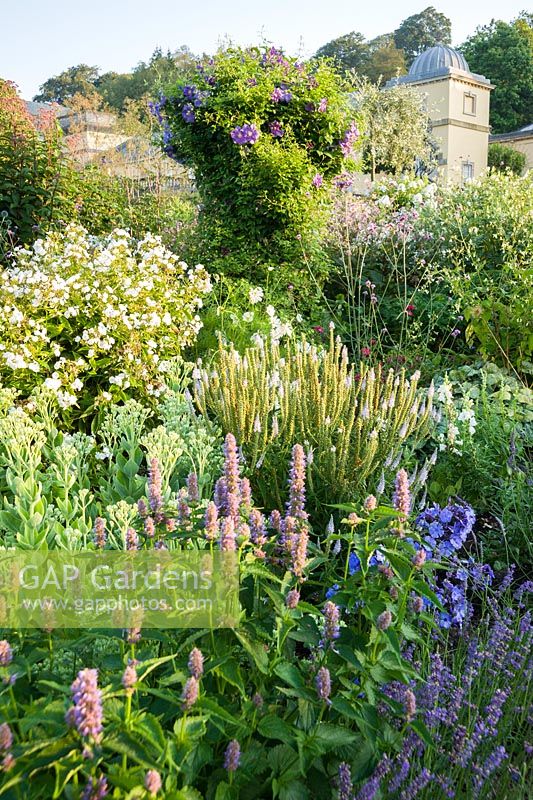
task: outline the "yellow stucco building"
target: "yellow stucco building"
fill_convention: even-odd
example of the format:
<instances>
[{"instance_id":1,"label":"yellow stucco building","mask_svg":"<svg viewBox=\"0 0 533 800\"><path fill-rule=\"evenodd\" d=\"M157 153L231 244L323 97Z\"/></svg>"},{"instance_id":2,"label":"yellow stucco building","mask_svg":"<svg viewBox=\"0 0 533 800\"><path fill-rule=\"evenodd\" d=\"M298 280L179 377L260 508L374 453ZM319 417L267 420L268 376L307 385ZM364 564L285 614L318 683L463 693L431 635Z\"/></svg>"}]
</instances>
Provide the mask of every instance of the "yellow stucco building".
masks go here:
<instances>
[{"instance_id":1,"label":"yellow stucco building","mask_svg":"<svg viewBox=\"0 0 533 800\"><path fill-rule=\"evenodd\" d=\"M491 136L489 142L500 143L506 145L525 155L525 171L533 169L533 122L515 131Z\"/></svg>"},{"instance_id":2,"label":"yellow stucco building","mask_svg":"<svg viewBox=\"0 0 533 800\"><path fill-rule=\"evenodd\" d=\"M443 182L460 184L480 175L487 167L488 142L490 133L489 118L490 91L494 87L486 77L471 72L463 55L452 48L444 45L435 45L419 55L413 62L407 75L395 79L388 84L396 83L407 84L424 95L431 124L433 137L439 149L439 171Z\"/></svg>"}]
</instances>

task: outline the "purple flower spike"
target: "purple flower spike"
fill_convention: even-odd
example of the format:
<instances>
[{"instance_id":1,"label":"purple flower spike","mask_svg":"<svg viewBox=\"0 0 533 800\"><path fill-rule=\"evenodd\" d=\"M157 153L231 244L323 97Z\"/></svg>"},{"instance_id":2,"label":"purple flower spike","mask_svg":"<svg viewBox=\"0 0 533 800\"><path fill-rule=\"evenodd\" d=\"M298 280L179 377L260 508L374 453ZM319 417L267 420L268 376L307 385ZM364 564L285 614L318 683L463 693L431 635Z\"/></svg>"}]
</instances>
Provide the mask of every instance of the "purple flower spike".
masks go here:
<instances>
[{"instance_id":1,"label":"purple flower spike","mask_svg":"<svg viewBox=\"0 0 533 800\"><path fill-rule=\"evenodd\" d=\"M230 493L238 494L240 487L239 463L237 443L235 437L232 433L228 433L225 438L224 447L224 474L226 491Z\"/></svg>"},{"instance_id":2,"label":"purple flower spike","mask_svg":"<svg viewBox=\"0 0 533 800\"><path fill-rule=\"evenodd\" d=\"M93 738L96 742L100 740L103 729L102 695L97 683L98 669L82 669L78 674L71 687L72 696L74 707L73 719L76 727L81 736Z\"/></svg>"},{"instance_id":3,"label":"purple flower spike","mask_svg":"<svg viewBox=\"0 0 533 800\"><path fill-rule=\"evenodd\" d=\"M199 648L194 647L191 651L189 655L188 663L188 667L189 671L193 677L199 680L204 670L203 666L204 658L202 653Z\"/></svg>"},{"instance_id":4,"label":"purple flower spike","mask_svg":"<svg viewBox=\"0 0 533 800\"><path fill-rule=\"evenodd\" d=\"M241 755L239 742L235 739L234 739L229 742L225 753L224 768L229 772L235 772L238 768L240 761L240 755Z\"/></svg>"},{"instance_id":5,"label":"purple flower spike","mask_svg":"<svg viewBox=\"0 0 533 800\"><path fill-rule=\"evenodd\" d=\"M343 762L339 765L338 774L338 800L352 800L353 796L353 791L350 767L347 763Z\"/></svg>"},{"instance_id":6,"label":"purple flower spike","mask_svg":"<svg viewBox=\"0 0 533 800\"><path fill-rule=\"evenodd\" d=\"M10 728L7 723L2 723L0 726L0 751L8 751L11 749L13 742L13 736Z\"/></svg>"},{"instance_id":7,"label":"purple flower spike","mask_svg":"<svg viewBox=\"0 0 533 800\"><path fill-rule=\"evenodd\" d=\"M306 470L306 458L304 450L301 445L295 444L292 450L291 468L289 478L289 500L287 504L287 513L288 515L301 520L306 520L308 515L305 510L305 492Z\"/></svg>"},{"instance_id":8,"label":"purple flower spike","mask_svg":"<svg viewBox=\"0 0 533 800\"><path fill-rule=\"evenodd\" d=\"M217 506L214 501L210 501L206 509L205 516L205 536L209 541L213 541L218 538L219 533L218 512Z\"/></svg>"},{"instance_id":9,"label":"purple flower spike","mask_svg":"<svg viewBox=\"0 0 533 800\"><path fill-rule=\"evenodd\" d=\"M322 187L323 183L323 176L319 173L318 173L313 177L312 182L313 187L318 188Z\"/></svg>"},{"instance_id":10,"label":"purple flower spike","mask_svg":"<svg viewBox=\"0 0 533 800\"><path fill-rule=\"evenodd\" d=\"M182 699L182 707L184 711L190 710L197 701L199 692L199 683L196 677L192 676L186 680L181 699Z\"/></svg>"},{"instance_id":11,"label":"purple flower spike","mask_svg":"<svg viewBox=\"0 0 533 800\"><path fill-rule=\"evenodd\" d=\"M222 520L220 546L222 551L236 551L236 537L235 524L233 518L230 517Z\"/></svg>"},{"instance_id":12,"label":"purple flower spike","mask_svg":"<svg viewBox=\"0 0 533 800\"><path fill-rule=\"evenodd\" d=\"M148 488L148 493L149 505L153 515L157 518L160 513L163 506L162 489L162 480L158 458L152 458L149 465Z\"/></svg>"},{"instance_id":13,"label":"purple flower spike","mask_svg":"<svg viewBox=\"0 0 533 800\"><path fill-rule=\"evenodd\" d=\"M318 672L315 681L317 692L319 699L328 704L330 703L331 685L331 678L329 670L325 667L321 667Z\"/></svg>"},{"instance_id":14,"label":"purple flower spike","mask_svg":"<svg viewBox=\"0 0 533 800\"><path fill-rule=\"evenodd\" d=\"M106 529L106 523L104 519L100 517L96 517L94 525L94 543L97 549L103 550L105 547L107 538Z\"/></svg>"},{"instance_id":15,"label":"purple flower spike","mask_svg":"<svg viewBox=\"0 0 533 800\"><path fill-rule=\"evenodd\" d=\"M7 666L11 663L13 655L11 646L7 640L0 640L0 666Z\"/></svg>"},{"instance_id":16,"label":"purple flower spike","mask_svg":"<svg viewBox=\"0 0 533 800\"><path fill-rule=\"evenodd\" d=\"M199 495L198 478L196 472L191 472L187 478L187 487L188 499L189 503L197 503L199 500Z\"/></svg>"},{"instance_id":17,"label":"purple flower spike","mask_svg":"<svg viewBox=\"0 0 533 800\"><path fill-rule=\"evenodd\" d=\"M90 777L84 789L81 800L103 800L108 794L108 788L106 776L101 776L97 779Z\"/></svg>"},{"instance_id":18,"label":"purple flower spike","mask_svg":"<svg viewBox=\"0 0 533 800\"><path fill-rule=\"evenodd\" d=\"M340 147L345 157L349 157L352 155L356 142L360 135L359 131L355 122L352 122L349 129L346 132L343 138L340 143Z\"/></svg>"},{"instance_id":19,"label":"purple flower spike","mask_svg":"<svg viewBox=\"0 0 533 800\"><path fill-rule=\"evenodd\" d=\"M134 663L129 663L126 667L123 674L122 679L122 684L128 693L133 693L133 688L136 683L138 679L137 671L136 671Z\"/></svg>"},{"instance_id":20,"label":"purple flower spike","mask_svg":"<svg viewBox=\"0 0 533 800\"><path fill-rule=\"evenodd\" d=\"M395 491L393 501L394 508L401 513L403 519L405 520L409 515L411 507L411 503L408 474L404 469L400 469L396 475L395 486Z\"/></svg>"},{"instance_id":21,"label":"purple flower spike","mask_svg":"<svg viewBox=\"0 0 533 800\"><path fill-rule=\"evenodd\" d=\"M139 544L139 539L136 530L129 526L126 533L126 549L130 551L134 550L138 550Z\"/></svg>"},{"instance_id":22,"label":"purple flower spike","mask_svg":"<svg viewBox=\"0 0 533 800\"><path fill-rule=\"evenodd\" d=\"M340 624L339 626L340 615L339 608L330 600L328 600L325 605L323 610L324 618L324 638L326 642L331 642L338 638L340 634Z\"/></svg>"}]
</instances>

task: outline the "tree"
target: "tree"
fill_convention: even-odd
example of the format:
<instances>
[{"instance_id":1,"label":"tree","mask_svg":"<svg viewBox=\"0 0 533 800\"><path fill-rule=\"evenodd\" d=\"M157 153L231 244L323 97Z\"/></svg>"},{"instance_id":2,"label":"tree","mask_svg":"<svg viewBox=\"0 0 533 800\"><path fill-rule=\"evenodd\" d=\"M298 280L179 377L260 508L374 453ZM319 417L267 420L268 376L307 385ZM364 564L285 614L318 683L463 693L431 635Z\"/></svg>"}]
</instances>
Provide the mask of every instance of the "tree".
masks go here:
<instances>
[{"instance_id":1,"label":"tree","mask_svg":"<svg viewBox=\"0 0 533 800\"><path fill-rule=\"evenodd\" d=\"M406 70L406 64L404 51L396 47L393 34L384 34L368 42L368 56L364 65L362 72L372 83L377 83L381 80L386 81L397 75L405 74Z\"/></svg>"},{"instance_id":2,"label":"tree","mask_svg":"<svg viewBox=\"0 0 533 800\"><path fill-rule=\"evenodd\" d=\"M430 167L434 152L429 131L429 118L423 107L424 101L422 95L408 86L400 84L384 90L365 79L359 82L354 98L354 103L364 122L365 133L362 140L363 154L363 169L369 172L373 181L378 171L396 174L415 170L422 163Z\"/></svg>"},{"instance_id":3,"label":"tree","mask_svg":"<svg viewBox=\"0 0 533 800\"><path fill-rule=\"evenodd\" d=\"M87 96L95 93L95 84L98 78L99 70L97 66L89 66L85 64L79 65L70 67L58 75L48 79L40 87L40 92L34 98L35 101L44 102L56 102L62 104L67 104L68 100L76 94Z\"/></svg>"},{"instance_id":4,"label":"tree","mask_svg":"<svg viewBox=\"0 0 533 800\"><path fill-rule=\"evenodd\" d=\"M485 75L496 86L491 96L490 113L490 122L495 133L515 130L533 121L533 28L531 15L524 14L511 23L493 20L489 25L480 28L462 45L461 50L473 72Z\"/></svg>"},{"instance_id":5,"label":"tree","mask_svg":"<svg viewBox=\"0 0 533 800\"><path fill-rule=\"evenodd\" d=\"M361 33L353 31L329 42L320 48L316 54L316 58L332 58L335 62L336 66L342 70L355 70L359 72L366 63L368 56L368 46L363 35Z\"/></svg>"},{"instance_id":6,"label":"tree","mask_svg":"<svg viewBox=\"0 0 533 800\"><path fill-rule=\"evenodd\" d=\"M525 168L526 158L525 154L499 142L489 143L488 154L488 166L493 168L501 172L511 171L517 175L521 175Z\"/></svg>"},{"instance_id":7,"label":"tree","mask_svg":"<svg viewBox=\"0 0 533 800\"><path fill-rule=\"evenodd\" d=\"M404 20L393 34L396 47L404 50L408 67L415 57L428 48L440 43L445 44L451 44L451 21L443 14L437 11L434 7L430 6L418 14L413 15Z\"/></svg>"},{"instance_id":8,"label":"tree","mask_svg":"<svg viewBox=\"0 0 533 800\"><path fill-rule=\"evenodd\" d=\"M398 74L404 74L406 70L403 51L396 49L393 34L385 34L367 42L361 33L352 32L329 42L317 51L316 58L328 57L333 59L338 70L342 72L353 69L358 75L367 76L373 83L388 79Z\"/></svg>"}]
</instances>

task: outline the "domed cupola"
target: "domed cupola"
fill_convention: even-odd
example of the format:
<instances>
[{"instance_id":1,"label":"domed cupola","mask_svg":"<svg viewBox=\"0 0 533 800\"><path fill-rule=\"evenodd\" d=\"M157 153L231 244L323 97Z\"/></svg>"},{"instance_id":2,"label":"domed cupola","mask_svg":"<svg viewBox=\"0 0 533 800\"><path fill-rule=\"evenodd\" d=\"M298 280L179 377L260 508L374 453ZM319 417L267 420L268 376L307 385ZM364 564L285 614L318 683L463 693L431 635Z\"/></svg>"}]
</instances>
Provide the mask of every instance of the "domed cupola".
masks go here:
<instances>
[{"instance_id":1,"label":"domed cupola","mask_svg":"<svg viewBox=\"0 0 533 800\"><path fill-rule=\"evenodd\" d=\"M416 57L411 66L408 73L409 78L416 80L440 72L449 68L457 69L467 73L471 73L469 67L463 55L456 50L448 46L439 44L428 49Z\"/></svg>"}]
</instances>

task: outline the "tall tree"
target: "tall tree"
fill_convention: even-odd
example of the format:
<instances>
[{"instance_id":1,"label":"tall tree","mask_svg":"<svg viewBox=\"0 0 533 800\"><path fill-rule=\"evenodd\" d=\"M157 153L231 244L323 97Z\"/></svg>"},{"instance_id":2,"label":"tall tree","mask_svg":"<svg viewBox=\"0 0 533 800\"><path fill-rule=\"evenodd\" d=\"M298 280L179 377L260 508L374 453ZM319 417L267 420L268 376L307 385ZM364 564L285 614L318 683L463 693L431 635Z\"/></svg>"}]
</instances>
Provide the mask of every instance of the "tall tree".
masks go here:
<instances>
[{"instance_id":1,"label":"tall tree","mask_svg":"<svg viewBox=\"0 0 533 800\"><path fill-rule=\"evenodd\" d=\"M451 20L431 6L419 13L406 18L394 33L394 40L397 48L404 50L408 67L415 57L428 48L440 43L445 44L451 44Z\"/></svg>"},{"instance_id":2,"label":"tall tree","mask_svg":"<svg viewBox=\"0 0 533 800\"><path fill-rule=\"evenodd\" d=\"M329 42L320 48L316 53L316 57L325 57L332 58L335 62L337 67L343 71L353 69L359 72L366 62L368 55L368 46L363 35L361 33L353 31Z\"/></svg>"},{"instance_id":3,"label":"tall tree","mask_svg":"<svg viewBox=\"0 0 533 800\"><path fill-rule=\"evenodd\" d=\"M393 34L384 34L368 42L368 56L362 70L362 74L366 75L374 84L381 80L386 81L397 75L405 74L406 70L406 64L404 51L396 47Z\"/></svg>"},{"instance_id":4,"label":"tall tree","mask_svg":"<svg viewBox=\"0 0 533 800\"><path fill-rule=\"evenodd\" d=\"M533 19L531 15L523 14L511 23L493 20L489 25L480 28L462 45L461 49L472 71L487 76L495 86L491 96L490 119L494 132L505 132L517 129L533 121Z\"/></svg>"},{"instance_id":5,"label":"tall tree","mask_svg":"<svg viewBox=\"0 0 533 800\"><path fill-rule=\"evenodd\" d=\"M34 98L35 101L44 102L56 102L62 104L66 104L69 99L76 95L80 95L89 96L94 94L95 86L99 73L98 67L84 64L70 67L62 72L58 75L50 78L40 86L40 92Z\"/></svg>"}]
</instances>

